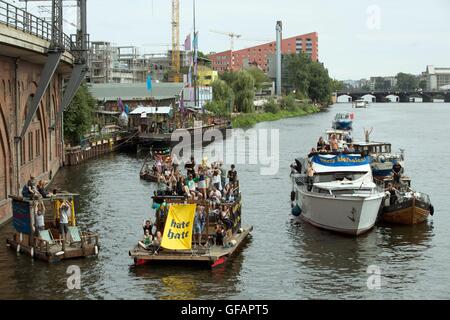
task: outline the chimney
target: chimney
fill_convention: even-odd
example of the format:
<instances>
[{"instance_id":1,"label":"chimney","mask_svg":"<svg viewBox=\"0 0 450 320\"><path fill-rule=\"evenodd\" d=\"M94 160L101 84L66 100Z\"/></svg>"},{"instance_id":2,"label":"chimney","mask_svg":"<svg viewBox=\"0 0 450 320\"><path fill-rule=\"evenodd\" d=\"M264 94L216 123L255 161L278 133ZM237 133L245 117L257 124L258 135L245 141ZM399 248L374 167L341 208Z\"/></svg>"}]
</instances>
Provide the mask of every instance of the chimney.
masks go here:
<instances>
[{"instance_id":1,"label":"chimney","mask_svg":"<svg viewBox=\"0 0 450 320\"><path fill-rule=\"evenodd\" d=\"M277 96L281 96L281 52L282 32L282 23L281 21L277 21L276 28L276 94Z\"/></svg>"}]
</instances>

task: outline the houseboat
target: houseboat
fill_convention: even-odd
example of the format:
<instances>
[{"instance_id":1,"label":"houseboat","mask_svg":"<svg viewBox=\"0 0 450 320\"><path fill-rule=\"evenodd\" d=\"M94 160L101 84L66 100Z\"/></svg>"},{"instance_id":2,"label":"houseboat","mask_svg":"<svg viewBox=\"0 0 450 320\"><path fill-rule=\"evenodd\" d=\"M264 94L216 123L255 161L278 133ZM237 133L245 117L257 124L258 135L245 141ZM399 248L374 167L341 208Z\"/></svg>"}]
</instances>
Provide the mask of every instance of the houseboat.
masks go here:
<instances>
[{"instance_id":1,"label":"houseboat","mask_svg":"<svg viewBox=\"0 0 450 320\"><path fill-rule=\"evenodd\" d=\"M84 231L76 224L75 194L56 194L48 198L36 200L28 200L16 197L12 197L13 217L13 225L16 231L11 237L7 239L7 245L13 250L19 253L24 253L29 255L33 258L53 263L63 260L95 256L99 254L99 243L97 234L90 231ZM61 234L60 221L60 209L63 202L69 207L69 223L66 234ZM37 219L45 223L38 228Z\"/></svg>"},{"instance_id":2,"label":"houseboat","mask_svg":"<svg viewBox=\"0 0 450 320\"><path fill-rule=\"evenodd\" d=\"M368 231L375 225L384 193L373 181L369 158L356 154L316 154L309 158L297 159L297 163L301 164L294 167L291 173L293 207L292 212L296 219L300 218L319 228L355 236L359 235Z\"/></svg>"},{"instance_id":3,"label":"houseboat","mask_svg":"<svg viewBox=\"0 0 450 320\"><path fill-rule=\"evenodd\" d=\"M130 112L130 125L138 129L139 133L138 138L138 143L140 148L148 148L156 144L162 147L172 147L179 143L179 137L187 133L190 135L190 144L199 143L205 145L213 141L202 141L203 134L208 130L219 130L224 136L226 133L226 129L231 129L231 121L224 118L216 117L207 111L194 108L187 108L183 111L179 111L174 112L172 106L150 107L141 106ZM200 140L197 143L196 134Z\"/></svg>"}]
</instances>

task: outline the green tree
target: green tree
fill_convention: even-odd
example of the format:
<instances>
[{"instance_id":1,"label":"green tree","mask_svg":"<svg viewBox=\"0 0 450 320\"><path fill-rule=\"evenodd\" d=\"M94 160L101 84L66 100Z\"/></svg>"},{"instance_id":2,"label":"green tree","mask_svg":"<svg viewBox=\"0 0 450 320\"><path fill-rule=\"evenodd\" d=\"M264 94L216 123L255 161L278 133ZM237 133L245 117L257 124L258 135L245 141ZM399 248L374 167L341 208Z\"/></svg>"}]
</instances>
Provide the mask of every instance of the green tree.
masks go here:
<instances>
[{"instance_id":1,"label":"green tree","mask_svg":"<svg viewBox=\"0 0 450 320\"><path fill-rule=\"evenodd\" d=\"M83 83L78 90L71 103L64 112L64 131L65 139L72 144L79 144L82 136L89 132L91 128L93 119L93 115L96 105L95 100L90 93L85 83Z\"/></svg>"},{"instance_id":2,"label":"green tree","mask_svg":"<svg viewBox=\"0 0 450 320\"><path fill-rule=\"evenodd\" d=\"M345 86L343 82L336 79L332 79L331 82L332 91L335 92L341 91L345 89Z\"/></svg>"},{"instance_id":3,"label":"green tree","mask_svg":"<svg viewBox=\"0 0 450 320\"><path fill-rule=\"evenodd\" d=\"M309 72L308 67L312 62L310 58L304 53L294 54L285 56L284 61L286 67L284 69L286 74L286 78L289 85L291 87L299 94L307 94L309 85Z\"/></svg>"},{"instance_id":4,"label":"green tree","mask_svg":"<svg viewBox=\"0 0 450 320\"><path fill-rule=\"evenodd\" d=\"M421 88L422 90L426 90L427 88L427 81L425 80L420 80L419 82L419 86L418 84L419 88Z\"/></svg>"},{"instance_id":5,"label":"green tree","mask_svg":"<svg viewBox=\"0 0 450 320\"><path fill-rule=\"evenodd\" d=\"M397 79L397 89L402 90L409 90L416 89L419 87L419 83L417 77L411 74L404 73L400 72L401 73L398 73L396 77Z\"/></svg>"},{"instance_id":6,"label":"green tree","mask_svg":"<svg viewBox=\"0 0 450 320\"><path fill-rule=\"evenodd\" d=\"M256 67L251 67L245 70L254 78L255 82L255 87L258 91L259 90L262 88L262 84L266 82L269 82L269 79L267 75L260 69Z\"/></svg>"},{"instance_id":7,"label":"green tree","mask_svg":"<svg viewBox=\"0 0 450 320\"><path fill-rule=\"evenodd\" d=\"M237 110L239 112L249 113L254 112L255 81L251 74L246 71L239 71L236 76L236 80L234 81L232 86L234 91Z\"/></svg>"},{"instance_id":8,"label":"green tree","mask_svg":"<svg viewBox=\"0 0 450 320\"><path fill-rule=\"evenodd\" d=\"M324 104L329 103L331 98L332 90L331 80L328 74L328 72L321 63L317 62L313 62L308 65L308 94L309 98L316 102Z\"/></svg>"},{"instance_id":9,"label":"green tree","mask_svg":"<svg viewBox=\"0 0 450 320\"><path fill-rule=\"evenodd\" d=\"M222 80L217 80L212 83L213 95L213 100L211 104L208 104L207 109L215 114L220 115L227 115L232 111L234 102L234 95L233 91L230 86L228 86L226 82Z\"/></svg>"},{"instance_id":10,"label":"green tree","mask_svg":"<svg viewBox=\"0 0 450 320\"><path fill-rule=\"evenodd\" d=\"M220 79L224 81L230 86L232 86L237 77L237 73L232 71L227 71L225 72L224 72L220 75Z\"/></svg>"}]
</instances>

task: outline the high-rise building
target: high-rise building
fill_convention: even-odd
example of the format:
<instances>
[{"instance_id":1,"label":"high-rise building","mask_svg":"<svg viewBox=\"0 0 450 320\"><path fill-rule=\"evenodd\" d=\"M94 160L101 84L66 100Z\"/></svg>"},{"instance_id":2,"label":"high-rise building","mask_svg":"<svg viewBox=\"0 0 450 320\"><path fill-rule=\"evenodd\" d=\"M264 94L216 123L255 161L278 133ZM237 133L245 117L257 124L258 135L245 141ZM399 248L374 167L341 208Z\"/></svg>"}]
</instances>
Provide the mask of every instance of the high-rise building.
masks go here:
<instances>
[{"instance_id":1,"label":"high-rise building","mask_svg":"<svg viewBox=\"0 0 450 320\"><path fill-rule=\"evenodd\" d=\"M230 50L218 53L213 53L208 56L211 60L213 69L220 72L229 71L234 71L254 65L267 72L269 66L268 57L275 53L276 46L276 42L274 41L268 43L235 51ZM311 33L305 34L283 39L281 48L282 54L296 54L303 52L310 56L313 61L318 61L318 32L313 32Z\"/></svg>"}]
</instances>

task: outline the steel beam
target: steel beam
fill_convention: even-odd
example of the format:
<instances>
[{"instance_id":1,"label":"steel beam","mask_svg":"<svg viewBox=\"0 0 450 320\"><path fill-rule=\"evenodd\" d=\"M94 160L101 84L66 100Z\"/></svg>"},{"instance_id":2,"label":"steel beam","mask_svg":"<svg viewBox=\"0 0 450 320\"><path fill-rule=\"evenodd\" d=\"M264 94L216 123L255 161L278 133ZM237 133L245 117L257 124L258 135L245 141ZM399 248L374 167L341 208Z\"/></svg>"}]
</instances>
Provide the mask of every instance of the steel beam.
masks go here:
<instances>
[{"instance_id":1,"label":"steel beam","mask_svg":"<svg viewBox=\"0 0 450 320\"><path fill-rule=\"evenodd\" d=\"M61 49L64 47L63 36L63 5L62 0L52 0L52 47Z\"/></svg>"},{"instance_id":2,"label":"steel beam","mask_svg":"<svg viewBox=\"0 0 450 320\"><path fill-rule=\"evenodd\" d=\"M85 76L87 70L84 64L76 64L73 69L68 83L64 93L60 110L58 113L58 118L59 120L62 114L71 102L77 91L81 83Z\"/></svg>"},{"instance_id":3,"label":"steel beam","mask_svg":"<svg viewBox=\"0 0 450 320\"><path fill-rule=\"evenodd\" d=\"M36 92L33 98L30 106L28 106L28 110L23 128L20 135L20 138L23 138L38 108L43 96L46 91L57 68L62 56L63 52L61 51L51 51L48 53L48 57L42 73L40 79Z\"/></svg>"}]
</instances>

